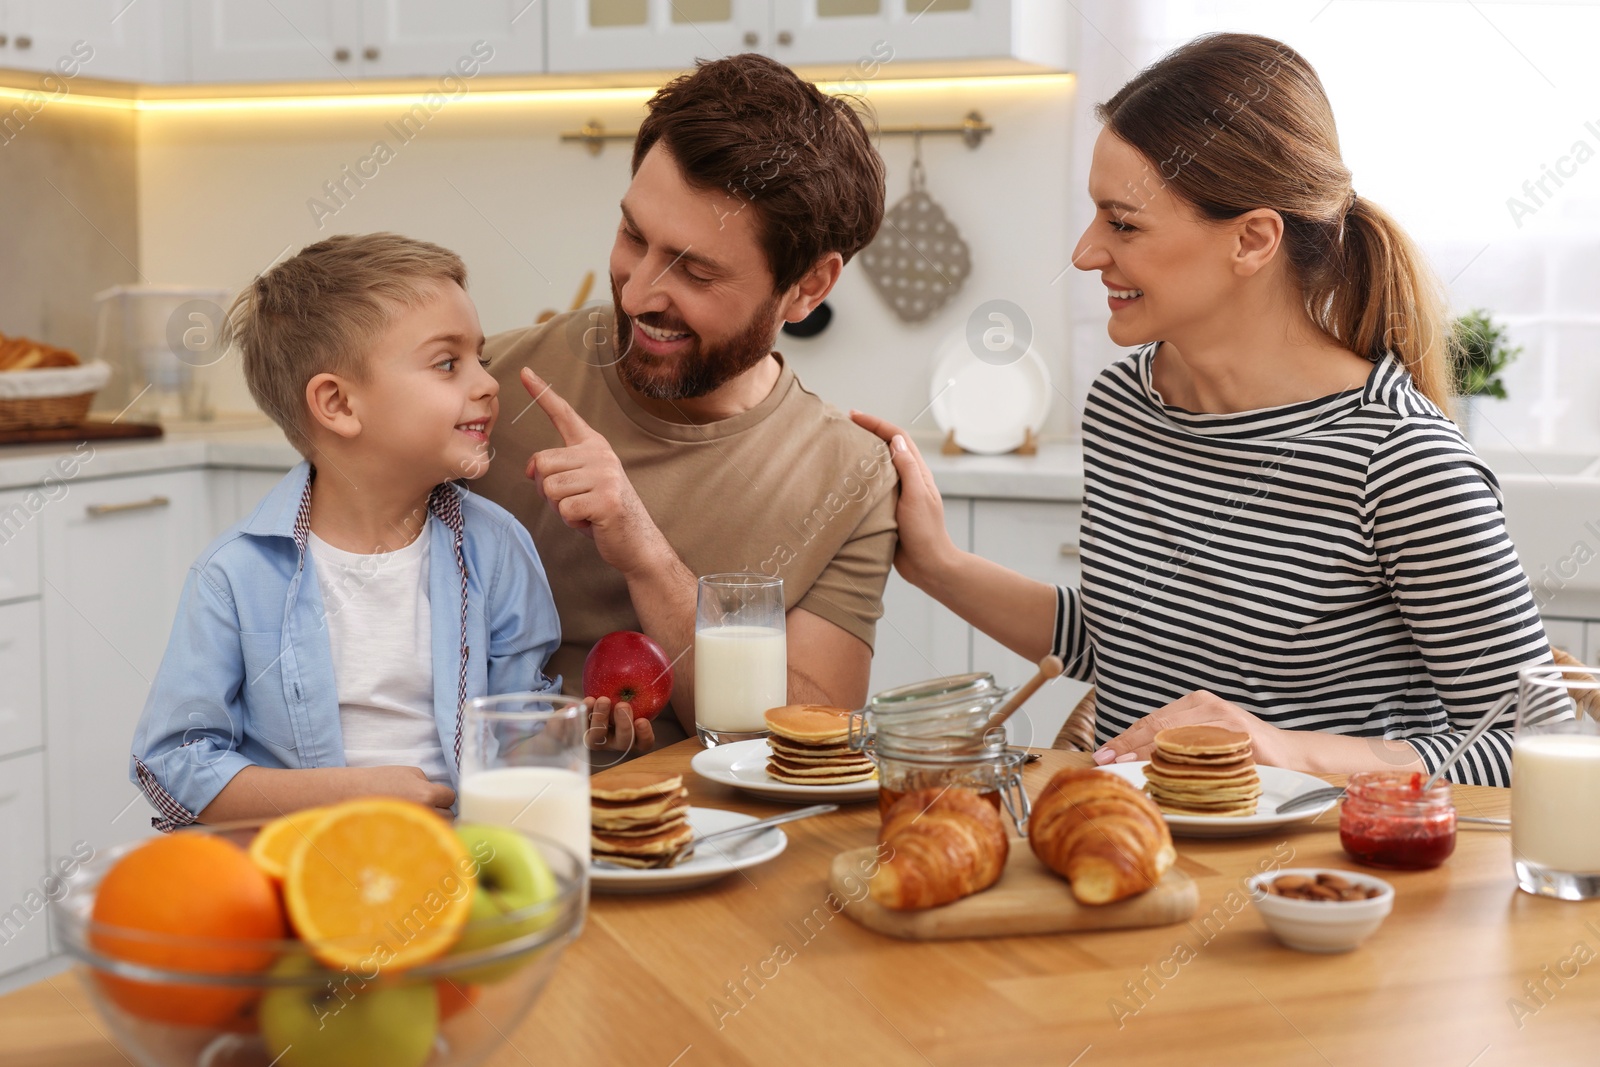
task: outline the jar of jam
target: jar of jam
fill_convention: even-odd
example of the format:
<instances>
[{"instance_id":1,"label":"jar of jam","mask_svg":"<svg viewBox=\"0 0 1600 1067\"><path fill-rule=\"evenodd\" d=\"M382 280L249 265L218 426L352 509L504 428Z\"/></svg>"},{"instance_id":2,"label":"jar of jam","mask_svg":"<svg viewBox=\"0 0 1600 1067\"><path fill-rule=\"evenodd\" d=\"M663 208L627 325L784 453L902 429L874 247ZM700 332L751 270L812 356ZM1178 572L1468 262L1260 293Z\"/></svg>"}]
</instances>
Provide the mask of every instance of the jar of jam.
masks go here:
<instances>
[{"instance_id":1,"label":"jar of jam","mask_svg":"<svg viewBox=\"0 0 1600 1067\"><path fill-rule=\"evenodd\" d=\"M1340 837L1343 848L1360 864L1389 869L1425 869L1440 866L1453 852L1456 841L1456 811L1451 799L1449 782L1441 780L1423 793L1424 774L1420 772L1376 771L1351 774L1340 816Z\"/></svg>"}]
</instances>

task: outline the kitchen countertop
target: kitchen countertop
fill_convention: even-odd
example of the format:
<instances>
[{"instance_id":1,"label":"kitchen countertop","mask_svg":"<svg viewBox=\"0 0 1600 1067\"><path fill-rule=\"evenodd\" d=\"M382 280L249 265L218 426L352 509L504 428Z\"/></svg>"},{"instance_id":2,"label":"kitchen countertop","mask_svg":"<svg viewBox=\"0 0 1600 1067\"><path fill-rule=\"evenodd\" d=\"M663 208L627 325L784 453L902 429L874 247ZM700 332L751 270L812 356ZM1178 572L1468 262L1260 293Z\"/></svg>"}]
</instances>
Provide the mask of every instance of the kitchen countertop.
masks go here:
<instances>
[{"instance_id":1,"label":"kitchen countertop","mask_svg":"<svg viewBox=\"0 0 1600 1067\"><path fill-rule=\"evenodd\" d=\"M946 496L1000 499L1024 499L1061 502L1082 501L1084 485L1082 446L1077 442L1041 442L1037 456L1024 456L1011 454L998 456L970 455L947 456L940 453L938 442L918 440L918 444L941 493Z\"/></svg>"},{"instance_id":2,"label":"kitchen countertop","mask_svg":"<svg viewBox=\"0 0 1600 1067\"><path fill-rule=\"evenodd\" d=\"M175 469L204 467L287 471L300 457L277 428L259 418L234 418L207 424L191 424L171 428L159 439L92 442L93 453L80 453L78 471L68 476L61 465L79 447L69 443L0 446L0 490L38 486L46 477L99 478ZM1068 502L1081 500L1083 488L1082 451L1078 443L1050 442L1041 445L1037 456L941 456L936 441L919 442L939 489L947 496Z\"/></svg>"},{"instance_id":3,"label":"kitchen countertop","mask_svg":"<svg viewBox=\"0 0 1600 1067\"><path fill-rule=\"evenodd\" d=\"M48 477L65 480L133 475L162 470L209 467L239 469L288 470L300 457L275 426L263 420L241 419L194 427L169 428L162 438L0 446L0 490L37 487ZM66 463L76 456L77 470Z\"/></svg>"}]
</instances>

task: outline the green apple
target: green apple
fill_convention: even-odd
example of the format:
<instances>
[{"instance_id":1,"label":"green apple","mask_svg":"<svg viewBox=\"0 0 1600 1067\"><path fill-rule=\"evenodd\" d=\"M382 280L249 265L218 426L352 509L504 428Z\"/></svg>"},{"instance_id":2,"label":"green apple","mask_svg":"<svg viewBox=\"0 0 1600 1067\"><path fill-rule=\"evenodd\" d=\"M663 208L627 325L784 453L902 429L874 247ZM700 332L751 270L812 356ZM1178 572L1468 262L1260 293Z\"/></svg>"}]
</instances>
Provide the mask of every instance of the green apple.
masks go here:
<instances>
[{"instance_id":1,"label":"green apple","mask_svg":"<svg viewBox=\"0 0 1600 1067\"><path fill-rule=\"evenodd\" d=\"M270 987L261 999L259 1011L261 1037L275 1067L421 1067L431 1055L439 1025L439 1000L432 981L384 985L382 979L365 982L350 973L327 972L326 984ZM298 956L280 961L273 974L305 975L322 970L310 957Z\"/></svg>"},{"instance_id":2,"label":"green apple","mask_svg":"<svg viewBox=\"0 0 1600 1067\"><path fill-rule=\"evenodd\" d=\"M556 919L556 909L548 909L516 922L506 922L507 915L554 900L559 895L556 880L536 846L524 835L511 827L469 823L456 826L456 833L475 861L477 871L468 923L452 953L472 952L547 928ZM471 983L490 983L506 978L528 960L516 959L451 974L455 981Z\"/></svg>"}]
</instances>

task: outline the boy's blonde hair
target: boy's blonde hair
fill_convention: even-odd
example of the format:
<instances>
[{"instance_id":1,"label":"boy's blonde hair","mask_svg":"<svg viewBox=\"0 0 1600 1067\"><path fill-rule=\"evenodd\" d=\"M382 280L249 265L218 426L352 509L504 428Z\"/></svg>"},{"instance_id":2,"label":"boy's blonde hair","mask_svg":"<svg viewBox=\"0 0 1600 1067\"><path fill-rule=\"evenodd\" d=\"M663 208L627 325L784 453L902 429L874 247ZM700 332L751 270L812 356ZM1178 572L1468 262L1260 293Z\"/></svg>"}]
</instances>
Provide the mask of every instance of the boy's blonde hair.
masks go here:
<instances>
[{"instance_id":1,"label":"boy's blonde hair","mask_svg":"<svg viewBox=\"0 0 1600 1067\"><path fill-rule=\"evenodd\" d=\"M425 300L430 283L452 282L465 288L466 270L460 257L439 245L385 232L359 235L338 235L307 246L294 256L260 274L233 300L224 323L223 343L239 346L245 379L254 400L304 456L311 452L310 418L304 390L312 377L326 371L361 382L372 342L386 328L396 307L415 307Z\"/></svg>"}]
</instances>

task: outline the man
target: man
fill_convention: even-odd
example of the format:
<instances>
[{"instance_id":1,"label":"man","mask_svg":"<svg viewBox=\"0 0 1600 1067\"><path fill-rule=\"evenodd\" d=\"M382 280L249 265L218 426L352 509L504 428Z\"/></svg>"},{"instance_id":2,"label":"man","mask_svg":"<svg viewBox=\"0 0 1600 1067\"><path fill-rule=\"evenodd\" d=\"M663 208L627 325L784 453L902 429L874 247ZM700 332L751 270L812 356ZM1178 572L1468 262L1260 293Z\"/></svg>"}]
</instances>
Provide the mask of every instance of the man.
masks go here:
<instances>
[{"instance_id":1,"label":"man","mask_svg":"<svg viewBox=\"0 0 1600 1067\"><path fill-rule=\"evenodd\" d=\"M829 294L845 263L874 237L883 213L884 167L854 111L772 60L749 53L701 65L656 93L637 139L609 266L613 307L585 309L490 339L484 351L506 399L491 441L498 460L476 488L527 524L545 563L562 624L563 644L550 662L570 693L580 691L583 660L595 640L612 630L643 630L676 661L671 711L649 723L605 702L595 708L590 728L604 748L645 750L694 733L693 638L698 574L756 570L784 578L790 701L857 707L865 701L875 624L895 544L893 468L880 442L805 389L772 346L782 323L801 321Z\"/></svg>"}]
</instances>

